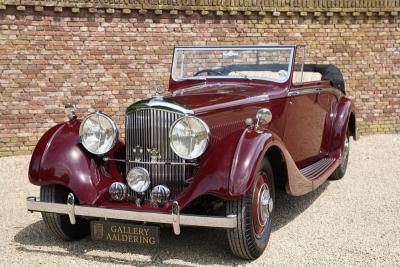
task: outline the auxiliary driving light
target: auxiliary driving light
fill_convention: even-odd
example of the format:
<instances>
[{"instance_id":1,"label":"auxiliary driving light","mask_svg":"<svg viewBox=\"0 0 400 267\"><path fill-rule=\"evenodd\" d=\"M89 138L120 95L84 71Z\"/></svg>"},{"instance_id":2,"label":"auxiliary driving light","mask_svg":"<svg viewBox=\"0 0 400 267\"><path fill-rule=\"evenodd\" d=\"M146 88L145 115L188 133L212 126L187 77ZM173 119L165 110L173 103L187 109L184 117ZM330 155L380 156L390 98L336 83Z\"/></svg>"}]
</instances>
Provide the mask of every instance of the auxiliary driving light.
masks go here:
<instances>
[{"instance_id":1,"label":"auxiliary driving light","mask_svg":"<svg viewBox=\"0 0 400 267\"><path fill-rule=\"evenodd\" d=\"M111 198L115 200L120 201L126 198L127 194L127 186L123 183L119 182L116 182L112 183L109 189L109 191Z\"/></svg>"},{"instance_id":2,"label":"auxiliary driving light","mask_svg":"<svg viewBox=\"0 0 400 267\"><path fill-rule=\"evenodd\" d=\"M149 188L150 184L150 177L149 172L145 169L141 167L135 167L129 171L127 176L126 179L129 186L132 190L138 193L142 193L146 191Z\"/></svg>"},{"instance_id":3,"label":"auxiliary driving light","mask_svg":"<svg viewBox=\"0 0 400 267\"><path fill-rule=\"evenodd\" d=\"M169 188L163 185L158 185L154 187L150 195L151 199L152 202L157 204L160 205L164 205L168 202L170 194L170 192Z\"/></svg>"}]
</instances>

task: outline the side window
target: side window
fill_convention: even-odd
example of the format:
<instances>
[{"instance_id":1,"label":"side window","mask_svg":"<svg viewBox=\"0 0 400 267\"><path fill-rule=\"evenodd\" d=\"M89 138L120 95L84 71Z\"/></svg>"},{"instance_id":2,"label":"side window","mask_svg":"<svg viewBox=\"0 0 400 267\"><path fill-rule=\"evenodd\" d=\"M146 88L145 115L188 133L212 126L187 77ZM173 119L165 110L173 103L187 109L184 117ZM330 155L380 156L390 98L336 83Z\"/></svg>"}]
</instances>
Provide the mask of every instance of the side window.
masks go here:
<instances>
[{"instance_id":1,"label":"side window","mask_svg":"<svg viewBox=\"0 0 400 267\"><path fill-rule=\"evenodd\" d=\"M296 84L300 84L305 82L320 81L322 77L322 74L316 70L315 65L310 64L306 64L306 48L307 47L303 46L301 47L297 47L296 52L295 62L293 76L293 83Z\"/></svg>"}]
</instances>

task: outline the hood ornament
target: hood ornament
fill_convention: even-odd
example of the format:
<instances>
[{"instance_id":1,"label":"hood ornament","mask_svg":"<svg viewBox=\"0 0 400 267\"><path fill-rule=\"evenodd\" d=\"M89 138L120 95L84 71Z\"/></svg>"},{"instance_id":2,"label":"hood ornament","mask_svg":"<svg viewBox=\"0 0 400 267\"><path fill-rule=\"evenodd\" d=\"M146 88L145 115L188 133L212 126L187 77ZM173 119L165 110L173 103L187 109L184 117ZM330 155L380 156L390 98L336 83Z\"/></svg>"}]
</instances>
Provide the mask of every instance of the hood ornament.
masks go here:
<instances>
[{"instance_id":1,"label":"hood ornament","mask_svg":"<svg viewBox=\"0 0 400 267\"><path fill-rule=\"evenodd\" d=\"M161 98L162 98L161 94L166 90L162 87L164 86L158 86L156 89L154 97Z\"/></svg>"},{"instance_id":2,"label":"hood ornament","mask_svg":"<svg viewBox=\"0 0 400 267\"><path fill-rule=\"evenodd\" d=\"M152 162L157 162L160 158L161 160L161 156L160 153L157 148L148 148L147 151L150 155L150 158Z\"/></svg>"}]
</instances>

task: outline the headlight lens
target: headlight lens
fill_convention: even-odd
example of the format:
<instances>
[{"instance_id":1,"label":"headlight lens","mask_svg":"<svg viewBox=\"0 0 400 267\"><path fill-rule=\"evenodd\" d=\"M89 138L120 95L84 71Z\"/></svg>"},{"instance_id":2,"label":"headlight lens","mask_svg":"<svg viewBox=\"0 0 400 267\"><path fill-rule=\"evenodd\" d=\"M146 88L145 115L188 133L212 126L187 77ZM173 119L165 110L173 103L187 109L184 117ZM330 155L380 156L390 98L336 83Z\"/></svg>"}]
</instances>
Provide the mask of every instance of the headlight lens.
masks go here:
<instances>
[{"instance_id":1,"label":"headlight lens","mask_svg":"<svg viewBox=\"0 0 400 267\"><path fill-rule=\"evenodd\" d=\"M91 153L98 155L102 155L108 152L112 149L116 142L118 138L118 131L116 125L111 118L104 114L100 112L96 112L88 116L82 121L79 134L81 139L82 145Z\"/></svg>"},{"instance_id":2,"label":"headlight lens","mask_svg":"<svg viewBox=\"0 0 400 267\"><path fill-rule=\"evenodd\" d=\"M132 190L138 193L142 193L146 191L149 188L150 184L150 177L148 172L146 169L139 167L135 167L129 171L126 179L129 186Z\"/></svg>"},{"instance_id":3,"label":"headlight lens","mask_svg":"<svg viewBox=\"0 0 400 267\"><path fill-rule=\"evenodd\" d=\"M185 116L175 121L171 128L170 133L170 145L173 151L180 157L186 159L193 159L197 158L202 155L205 151L207 147L209 139L209 129L206 123L200 119L192 116Z\"/></svg>"}]
</instances>

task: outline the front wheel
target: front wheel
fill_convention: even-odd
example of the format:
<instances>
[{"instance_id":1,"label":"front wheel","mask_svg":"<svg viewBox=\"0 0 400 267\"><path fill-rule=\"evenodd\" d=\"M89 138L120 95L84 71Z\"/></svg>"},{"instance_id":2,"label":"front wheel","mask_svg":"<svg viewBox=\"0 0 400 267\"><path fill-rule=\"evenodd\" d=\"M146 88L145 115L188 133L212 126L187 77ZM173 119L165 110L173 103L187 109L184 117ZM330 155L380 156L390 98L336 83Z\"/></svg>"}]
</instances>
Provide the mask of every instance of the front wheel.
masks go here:
<instances>
[{"instance_id":1,"label":"front wheel","mask_svg":"<svg viewBox=\"0 0 400 267\"><path fill-rule=\"evenodd\" d=\"M71 241L80 239L86 236L90 233L90 225L88 220L82 218L76 217L76 224L71 224L68 215L63 215L59 214L42 212L42 216L45 223L50 232L57 237L63 240ZM40 200L46 202L67 204L66 203L68 195L71 191L64 187L57 185L49 185L45 186L40 186Z\"/></svg>"},{"instance_id":2,"label":"front wheel","mask_svg":"<svg viewBox=\"0 0 400 267\"><path fill-rule=\"evenodd\" d=\"M244 198L227 202L227 214L237 214L237 227L234 229L228 229L227 234L230 247L232 252L237 256L244 259L256 259L263 253L268 243L271 231L271 224L275 198L274 181L271 165L267 159L264 159L260 169L255 178L251 190L246 194Z\"/></svg>"}]
</instances>

